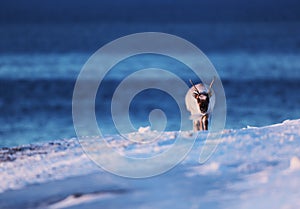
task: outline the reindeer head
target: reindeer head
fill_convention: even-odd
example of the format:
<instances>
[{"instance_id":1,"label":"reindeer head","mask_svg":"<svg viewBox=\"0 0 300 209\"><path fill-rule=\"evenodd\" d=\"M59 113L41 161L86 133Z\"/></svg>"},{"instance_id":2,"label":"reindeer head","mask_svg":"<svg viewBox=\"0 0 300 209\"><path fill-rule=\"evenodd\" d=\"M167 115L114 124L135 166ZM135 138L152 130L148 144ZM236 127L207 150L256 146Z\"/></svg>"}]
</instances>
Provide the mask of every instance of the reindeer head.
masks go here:
<instances>
[{"instance_id":1,"label":"reindeer head","mask_svg":"<svg viewBox=\"0 0 300 209\"><path fill-rule=\"evenodd\" d=\"M198 90L194 92L193 93L194 98L197 100L197 103L202 114L203 114L207 113L209 104L209 94L206 92L199 92Z\"/></svg>"}]
</instances>

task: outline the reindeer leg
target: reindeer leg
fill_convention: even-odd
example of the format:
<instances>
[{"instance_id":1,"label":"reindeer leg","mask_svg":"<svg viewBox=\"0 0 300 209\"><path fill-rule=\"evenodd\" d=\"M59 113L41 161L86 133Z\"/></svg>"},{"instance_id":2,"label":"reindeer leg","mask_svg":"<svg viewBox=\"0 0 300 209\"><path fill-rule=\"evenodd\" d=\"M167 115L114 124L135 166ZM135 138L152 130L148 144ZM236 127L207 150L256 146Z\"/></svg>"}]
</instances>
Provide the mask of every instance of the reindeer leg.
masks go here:
<instances>
[{"instance_id":1,"label":"reindeer leg","mask_svg":"<svg viewBox=\"0 0 300 209\"><path fill-rule=\"evenodd\" d=\"M200 130L203 131L204 130L203 117L203 115L200 120Z\"/></svg>"},{"instance_id":2,"label":"reindeer leg","mask_svg":"<svg viewBox=\"0 0 300 209\"><path fill-rule=\"evenodd\" d=\"M194 131L198 131L201 130L201 119L200 121L198 120L194 120L193 122L194 128L193 126L194 130Z\"/></svg>"},{"instance_id":3,"label":"reindeer leg","mask_svg":"<svg viewBox=\"0 0 300 209\"><path fill-rule=\"evenodd\" d=\"M208 130L208 115L204 115L201 117L202 129L203 130Z\"/></svg>"}]
</instances>

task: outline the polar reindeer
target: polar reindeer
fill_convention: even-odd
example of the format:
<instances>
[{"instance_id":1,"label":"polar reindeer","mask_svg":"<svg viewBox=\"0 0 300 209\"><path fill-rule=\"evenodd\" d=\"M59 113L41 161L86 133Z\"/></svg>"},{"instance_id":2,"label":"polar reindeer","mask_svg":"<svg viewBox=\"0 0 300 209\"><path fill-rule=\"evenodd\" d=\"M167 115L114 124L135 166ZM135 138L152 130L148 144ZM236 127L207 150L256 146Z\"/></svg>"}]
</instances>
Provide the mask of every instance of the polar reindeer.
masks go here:
<instances>
[{"instance_id":1,"label":"polar reindeer","mask_svg":"<svg viewBox=\"0 0 300 209\"><path fill-rule=\"evenodd\" d=\"M215 101L214 94L213 96L212 90L212 86L214 82L214 78L208 88L203 84L199 83L199 84L194 85L191 79L190 82L192 86L188 91L185 97L185 101L187 110L191 113L190 119L194 120L193 121L193 127L194 131L199 131L208 130L208 127L209 115L212 111Z\"/></svg>"}]
</instances>

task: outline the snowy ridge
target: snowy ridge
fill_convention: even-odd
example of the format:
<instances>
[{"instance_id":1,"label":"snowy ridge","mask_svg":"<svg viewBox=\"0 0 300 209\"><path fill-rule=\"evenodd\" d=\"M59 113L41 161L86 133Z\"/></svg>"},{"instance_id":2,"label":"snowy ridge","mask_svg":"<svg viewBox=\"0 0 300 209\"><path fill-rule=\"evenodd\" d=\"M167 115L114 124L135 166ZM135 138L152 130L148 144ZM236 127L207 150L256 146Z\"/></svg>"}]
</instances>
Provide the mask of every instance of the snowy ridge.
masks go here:
<instances>
[{"instance_id":1,"label":"snowy ridge","mask_svg":"<svg viewBox=\"0 0 300 209\"><path fill-rule=\"evenodd\" d=\"M259 203L255 208L300 208L299 196L300 192L300 120L291 120L279 124L258 128L253 127L239 130L225 130L216 151L205 164L198 164L199 154L207 133L200 133L193 148L184 161L168 172L156 177L138 180L119 177L106 172L97 166L85 155L76 139L71 139L60 141L10 148L1 148L0 153L0 208L17 208L21 206L25 208L96 208L102 207L111 208L169 208L253 208L253 202ZM133 156L151 156L163 151L172 145L176 136L177 132L163 132L158 139L149 144L137 146L113 136L105 138L108 143L120 151ZM142 140L146 137L158 134L147 129L141 129L136 133L128 134L136 139ZM187 137L191 136L192 132L186 132ZM98 136L92 139L99 140Z\"/></svg>"}]
</instances>

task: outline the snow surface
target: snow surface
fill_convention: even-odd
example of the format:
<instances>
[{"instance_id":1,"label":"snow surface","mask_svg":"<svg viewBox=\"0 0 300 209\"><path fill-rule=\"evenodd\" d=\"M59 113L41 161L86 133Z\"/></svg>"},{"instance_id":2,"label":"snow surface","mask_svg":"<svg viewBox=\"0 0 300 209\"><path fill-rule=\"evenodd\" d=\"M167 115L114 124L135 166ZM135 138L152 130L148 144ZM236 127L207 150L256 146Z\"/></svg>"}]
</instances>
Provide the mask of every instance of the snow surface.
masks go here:
<instances>
[{"instance_id":1,"label":"snow surface","mask_svg":"<svg viewBox=\"0 0 300 209\"><path fill-rule=\"evenodd\" d=\"M278 124L259 128L253 127L237 130L225 130L219 141L218 148L209 160L203 164L198 163L200 151L203 146L207 133L205 132L198 133L198 138L192 150L187 156L184 161L171 170L159 176L143 179L132 179L120 177L109 173L101 169L87 157L76 139L71 139L40 144L28 145L11 148L1 148L0 153L0 208L141 208L254 208L277 208L281 209L300 208L300 120L292 120ZM104 139L120 152L139 157L152 156L169 148L174 142L177 132L164 132L150 144L139 143L136 147L133 142L122 140L116 136L109 136ZM148 128L142 128L136 133L128 134L137 142L158 134ZM186 137L191 136L193 132L186 132ZM90 137L90 139L99 140L99 137Z\"/></svg>"}]
</instances>

